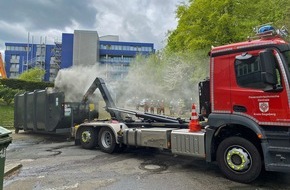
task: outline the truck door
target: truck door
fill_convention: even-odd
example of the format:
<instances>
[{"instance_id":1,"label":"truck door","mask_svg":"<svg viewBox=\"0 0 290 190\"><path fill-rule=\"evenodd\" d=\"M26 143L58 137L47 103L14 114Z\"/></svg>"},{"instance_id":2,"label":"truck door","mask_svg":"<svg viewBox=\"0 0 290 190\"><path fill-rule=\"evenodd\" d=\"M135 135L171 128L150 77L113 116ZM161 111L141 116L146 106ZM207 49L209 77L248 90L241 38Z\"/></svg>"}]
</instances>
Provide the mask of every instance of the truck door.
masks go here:
<instances>
[{"instance_id":1,"label":"truck door","mask_svg":"<svg viewBox=\"0 0 290 190\"><path fill-rule=\"evenodd\" d=\"M210 88L211 96L210 94L211 100L211 109L213 113L218 113L229 114L231 111L231 90L230 85L231 87L230 76L230 68L229 70L231 64L230 59L231 61L230 55L222 55L224 56L219 56L212 59L211 60L211 81Z\"/></svg>"},{"instance_id":2,"label":"truck door","mask_svg":"<svg viewBox=\"0 0 290 190\"><path fill-rule=\"evenodd\" d=\"M290 123L289 110L289 91L286 90L289 88L285 73L284 67L279 54L276 50L272 49L273 50L264 50L242 53L236 55L231 67L232 74L231 77L231 88L232 112L249 118L255 121L260 125L286 125ZM267 60L265 60L265 54L267 54Z\"/></svg>"}]
</instances>

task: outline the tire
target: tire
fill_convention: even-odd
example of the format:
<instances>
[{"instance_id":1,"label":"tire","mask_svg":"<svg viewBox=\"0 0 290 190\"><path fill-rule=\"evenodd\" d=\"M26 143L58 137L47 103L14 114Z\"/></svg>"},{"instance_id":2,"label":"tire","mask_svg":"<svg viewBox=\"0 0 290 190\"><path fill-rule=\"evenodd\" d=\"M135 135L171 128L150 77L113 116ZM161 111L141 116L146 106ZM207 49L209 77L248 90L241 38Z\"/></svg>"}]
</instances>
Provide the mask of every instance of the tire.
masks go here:
<instances>
[{"instance_id":1,"label":"tire","mask_svg":"<svg viewBox=\"0 0 290 190\"><path fill-rule=\"evenodd\" d=\"M89 127L82 127L80 130L79 135L80 139L80 143L83 148L86 149L92 149L96 147L97 145L97 135L96 130L93 129L95 128Z\"/></svg>"},{"instance_id":2,"label":"tire","mask_svg":"<svg viewBox=\"0 0 290 190\"><path fill-rule=\"evenodd\" d=\"M242 183L249 183L253 181L260 175L262 168L262 162L260 153L256 147L253 143L243 138L239 137L231 137L222 141L218 147L217 152L217 161L220 169L225 176L230 179Z\"/></svg>"},{"instance_id":3,"label":"tire","mask_svg":"<svg viewBox=\"0 0 290 190\"><path fill-rule=\"evenodd\" d=\"M15 128L15 134L18 134L19 132L19 128Z\"/></svg>"},{"instance_id":4,"label":"tire","mask_svg":"<svg viewBox=\"0 0 290 190\"><path fill-rule=\"evenodd\" d=\"M106 153L112 153L118 150L118 146L116 142L116 138L114 133L110 128L106 127L102 127L100 130L98 137L98 143L100 147L101 150Z\"/></svg>"}]
</instances>

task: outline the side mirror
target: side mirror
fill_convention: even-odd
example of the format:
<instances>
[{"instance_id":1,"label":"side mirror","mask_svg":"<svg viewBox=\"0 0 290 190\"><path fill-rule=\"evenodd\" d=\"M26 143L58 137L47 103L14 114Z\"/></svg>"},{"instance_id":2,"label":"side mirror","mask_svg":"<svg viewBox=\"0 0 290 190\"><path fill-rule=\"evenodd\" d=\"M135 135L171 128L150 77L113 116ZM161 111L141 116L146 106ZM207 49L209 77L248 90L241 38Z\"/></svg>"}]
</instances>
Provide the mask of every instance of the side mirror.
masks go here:
<instances>
[{"instance_id":1,"label":"side mirror","mask_svg":"<svg viewBox=\"0 0 290 190\"><path fill-rule=\"evenodd\" d=\"M268 50L261 52L259 55L261 66L261 73L262 81L267 84L271 85L275 85L279 82L277 81L276 66L276 62L275 58L273 54L270 50Z\"/></svg>"}]
</instances>

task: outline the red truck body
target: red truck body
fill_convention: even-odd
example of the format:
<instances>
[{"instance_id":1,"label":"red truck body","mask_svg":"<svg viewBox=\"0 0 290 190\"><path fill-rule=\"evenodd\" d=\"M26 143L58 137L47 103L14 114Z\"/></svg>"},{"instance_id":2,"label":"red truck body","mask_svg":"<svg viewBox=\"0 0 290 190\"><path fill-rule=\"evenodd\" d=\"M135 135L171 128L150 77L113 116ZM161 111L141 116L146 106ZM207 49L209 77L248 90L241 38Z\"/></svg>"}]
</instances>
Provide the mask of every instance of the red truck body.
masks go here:
<instances>
[{"instance_id":1,"label":"red truck body","mask_svg":"<svg viewBox=\"0 0 290 190\"><path fill-rule=\"evenodd\" d=\"M276 36L273 37L263 38L262 39L239 43L213 48L211 52L212 55L223 52L233 52L230 54L214 57L211 60L211 71L210 75L212 87L211 88L212 91L211 96L211 109L213 113L227 113L236 114L238 113L253 120L260 125L277 126L286 126L290 127L290 111L289 113L290 101L289 82L285 75L282 75L282 86L285 87L282 91L266 92L261 88L256 89L239 85L236 80L237 74L235 71L235 57L245 52L256 56L266 48L273 48L273 52L276 58L280 60L279 51L274 49L275 46L284 45L288 45L287 42ZM233 108L236 106L241 106L246 108L247 112L238 112ZM279 61L278 63L283 74L286 74L286 69L285 71L282 62ZM243 72L249 72L247 67L241 69L248 70Z\"/></svg>"}]
</instances>

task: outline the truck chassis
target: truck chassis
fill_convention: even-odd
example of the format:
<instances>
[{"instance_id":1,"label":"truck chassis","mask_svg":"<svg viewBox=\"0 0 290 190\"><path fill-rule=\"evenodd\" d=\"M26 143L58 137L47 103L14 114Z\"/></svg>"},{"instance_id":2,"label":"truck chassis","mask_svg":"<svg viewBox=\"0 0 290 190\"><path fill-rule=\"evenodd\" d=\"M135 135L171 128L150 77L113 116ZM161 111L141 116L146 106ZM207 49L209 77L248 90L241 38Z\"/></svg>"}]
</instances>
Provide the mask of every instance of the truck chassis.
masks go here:
<instances>
[{"instance_id":1,"label":"truck chassis","mask_svg":"<svg viewBox=\"0 0 290 190\"><path fill-rule=\"evenodd\" d=\"M228 138L226 131L232 130L237 126L225 126L218 129L218 132L205 123L201 130L196 132L190 132L188 126L190 121L182 119L153 114L120 108L116 107L104 82L101 78L96 78L84 97L84 102L98 87L106 104L106 109L110 114L112 119L108 120L101 120L86 122L76 126L72 133L75 138L75 144L80 145L86 149L92 149L99 146L102 151L108 153L120 152L128 146L133 147L152 147L166 150L170 150L172 154L189 156L203 158L208 162L217 161L220 168L227 178L238 182L249 183L258 177L262 169L261 148L248 139L241 137L249 131L238 130ZM131 119L134 117L138 119L135 120ZM123 115L127 116L123 120ZM214 135L214 140L211 139Z\"/></svg>"}]
</instances>

